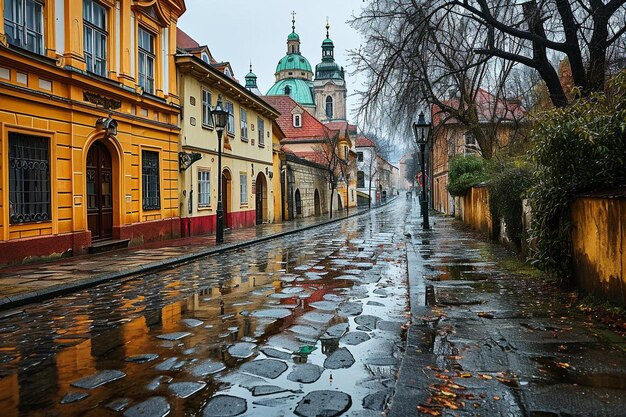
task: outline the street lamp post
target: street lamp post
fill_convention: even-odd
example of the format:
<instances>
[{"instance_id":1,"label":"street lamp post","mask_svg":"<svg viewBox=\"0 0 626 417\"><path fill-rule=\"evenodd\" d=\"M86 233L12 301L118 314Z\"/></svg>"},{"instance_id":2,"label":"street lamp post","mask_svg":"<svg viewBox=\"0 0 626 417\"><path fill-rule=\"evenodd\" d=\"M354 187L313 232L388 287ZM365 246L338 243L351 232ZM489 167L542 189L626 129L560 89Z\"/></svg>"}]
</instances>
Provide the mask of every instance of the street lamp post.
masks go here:
<instances>
[{"instance_id":1,"label":"street lamp post","mask_svg":"<svg viewBox=\"0 0 626 417\"><path fill-rule=\"evenodd\" d=\"M216 217L216 244L219 244L223 242L224 228L224 217L222 199L222 171L221 164L222 148L221 141L223 132L228 123L229 113L228 111L223 109L222 104L222 99L220 94L216 106L211 110L211 114L214 124L218 139L218 174L218 197Z\"/></svg>"},{"instance_id":2,"label":"street lamp post","mask_svg":"<svg viewBox=\"0 0 626 417\"><path fill-rule=\"evenodd\" d=\"M423 112L419 113L418 121L413 123L413 130L417 144L420 146L421 158L422 197L421 202L421 210L423 218L423 230L429 230L430 228L428 214L428 205L426 189L427 183L425 171L425 148L428 140L428 136L430 128L430 123L426 121Z\"/></svg>"}]
</instances>

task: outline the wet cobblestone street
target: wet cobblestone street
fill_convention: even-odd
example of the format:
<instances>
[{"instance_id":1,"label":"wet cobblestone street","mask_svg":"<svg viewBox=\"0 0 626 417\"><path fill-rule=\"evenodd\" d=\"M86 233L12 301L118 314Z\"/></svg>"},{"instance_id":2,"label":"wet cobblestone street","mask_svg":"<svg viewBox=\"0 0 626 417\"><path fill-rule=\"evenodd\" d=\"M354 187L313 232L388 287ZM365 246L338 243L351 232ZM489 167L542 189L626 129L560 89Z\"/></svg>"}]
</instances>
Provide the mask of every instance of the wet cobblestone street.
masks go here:
<instances>
[{"instance_id":1,"label":"wet cobblestone street","mask_svg":"<svg viewBox=\"0 0 626 417\"><path fill-rule=\"evenodd\" d=\"M157 273L103 284L93 288L0 314L0 408L3 416L124 416L163 415L243 416L324 415L378 416L391 395L401 354L403 328L408 310L405 241L402 221L406 203L397 202L377 212L234 251L202 259Z\"/></svg>"}]
</instances>

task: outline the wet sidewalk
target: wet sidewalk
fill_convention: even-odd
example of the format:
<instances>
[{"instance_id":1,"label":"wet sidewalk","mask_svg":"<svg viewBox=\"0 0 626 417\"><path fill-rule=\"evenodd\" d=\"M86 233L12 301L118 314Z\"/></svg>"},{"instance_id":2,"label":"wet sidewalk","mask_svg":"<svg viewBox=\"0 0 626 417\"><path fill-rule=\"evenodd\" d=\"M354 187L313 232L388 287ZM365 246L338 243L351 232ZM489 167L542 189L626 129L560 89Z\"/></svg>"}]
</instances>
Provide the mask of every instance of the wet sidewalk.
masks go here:
<instances>
[{"instance_id":1,"label":"wet sidewalk","mask_svg":"<svg viewBox=\"0 0 626 417\"><path fill-rule=\"evenodd\" d=\"M418 205L413 205L405 220L412 323L408 330L406 351L388 416L465 416L596 417L623 416L626 405L626 340L621 329L600 323L593 315L578 308L575 295L551 284L537 271L526 266L498 245L487 242L449 218L435 217L430 220L435 224L432 231L422 231Z\"/></svg>"},{"instance_id":2,"label":"wet sidewalk","mask_svg":"<svg viewBox=\"0 0 626 417\"><path fill-rule=\"evenodd\" d=\"M62 258L48 262L16 266L0 267L0 310L11 308L91 286L107 281L150 272L193 260L205 256L239 248L337 221L368 212L368 208L351 208L348 214L344 212L333 214L333 220L325 215L225 231L223 244L216 246L215 235L207 235L161 241L119 250L97 254Z\"/></svg>"}]
</instances>

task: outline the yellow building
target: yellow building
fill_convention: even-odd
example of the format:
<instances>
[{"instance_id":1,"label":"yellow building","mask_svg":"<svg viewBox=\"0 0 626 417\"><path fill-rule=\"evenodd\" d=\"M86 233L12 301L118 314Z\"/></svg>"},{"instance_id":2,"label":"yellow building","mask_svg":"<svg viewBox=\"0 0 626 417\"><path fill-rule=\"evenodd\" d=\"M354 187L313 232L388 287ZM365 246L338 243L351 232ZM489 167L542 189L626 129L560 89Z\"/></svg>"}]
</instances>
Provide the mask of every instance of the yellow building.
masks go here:
<instances>
[{"instance_id":1,"label":"yellow building","mask_svg":"<svg viewBox=\"0 0 626 417\"><path fill-rule=\"evenodd\" d=\"M214 60L208 48L200 45L179 29L176 63L183 106L180 158L190 162L180 174L180 189L181 231L184 236L209 233L215 231L218 193L218 175L222 176L222 196L225 224L225 228L237 228L275 221L275 196L274 181L280 180L273 170L273 122L280 114L255 94L237 82L228 63L219 63ZM218 99L222 99L222 107L230 112L228 127L223 131L222 172L218 173L217 136L209 111L217 104Z\"/></svg>"},{"instance_id":2,"label":"yellow building","mask_svg":"<svg viewBox=\"0 0 626 417\"><path fill-rule=\"evenodd\" d=\"M0 0L0 203L0 263L17 262L26 258L49 256L62 253L82 253L99 240L128 240L132 244L179 235L180 229L178 198L178 120L180 112L175 72L176 22L186 8L183 0L134 1L92 0L43 1L39 0Z\"/></svg>"}]
</instances>

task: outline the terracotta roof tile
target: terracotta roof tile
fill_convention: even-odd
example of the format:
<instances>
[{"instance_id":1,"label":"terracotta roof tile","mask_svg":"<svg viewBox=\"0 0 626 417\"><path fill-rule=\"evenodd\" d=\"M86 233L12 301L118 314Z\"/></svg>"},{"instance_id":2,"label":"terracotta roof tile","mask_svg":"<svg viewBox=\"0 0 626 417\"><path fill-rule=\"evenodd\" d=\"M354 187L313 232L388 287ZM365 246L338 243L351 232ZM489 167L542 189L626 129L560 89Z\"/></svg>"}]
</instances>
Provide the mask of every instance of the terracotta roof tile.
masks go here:
<instances>
[{"instance_id":1,"label":"terracotta roof tile","mask_svg":"<svg viewBox=\"0 0 626 417\"><path fill-rule=\"evenodd\" d=\"M476 103L478 110L479 122L489 122L493 120L508 121L521 120L525 115L526 111L520 103L516 100L509 100L501 98L497 98L487 91L483 89L479 89L476 94ZM432 109L432 117L433 125L438 125L442 123L449 124L454 124L458 123L456 119L450 117L438 106L434 105ZM458 99L454 98L449 100L444 101L444 104L456 108L460 105Z\"/></svg>"},{"instance_id":2,"label":"terracotta roof tile","mask_svg":"<svg viewBox=\"0 0 626 417\"><path fill-rule=\"evenodd\" d=\"M197 42L178 27L177 28L177 37L176 42L178 47L182 49L193 49L201 47Z\"/></svg>"},{"instance_id":3,"label":"terracotta roof tile","mask_svg":"<svg viewBox=\"0 0 626 417\"><path fill-rule=\"evenodd\" d=\"M377 146L373 141L368 138L364 136L358 136L356 140L356 147L375 147Z\"/></svg>"},{"instance_id":4,"label":"terracotta roof tile","mask_svg":"<svg viewBox=\"0 0 626 417\"><path fill-rule=\"evenodd\" d=\"M278 110L281 114L277 121L279 125L285 134L285 138L282 142L293 142L317 140L324 140L337 134L334 130L330 129L310 114L301 106L288 96L263 96L262 99ZM293 127L292 111L297 107L301 108L302 114L301 127Z\"/></svg>"}]
</instances>

